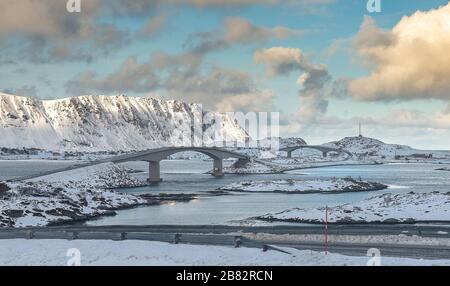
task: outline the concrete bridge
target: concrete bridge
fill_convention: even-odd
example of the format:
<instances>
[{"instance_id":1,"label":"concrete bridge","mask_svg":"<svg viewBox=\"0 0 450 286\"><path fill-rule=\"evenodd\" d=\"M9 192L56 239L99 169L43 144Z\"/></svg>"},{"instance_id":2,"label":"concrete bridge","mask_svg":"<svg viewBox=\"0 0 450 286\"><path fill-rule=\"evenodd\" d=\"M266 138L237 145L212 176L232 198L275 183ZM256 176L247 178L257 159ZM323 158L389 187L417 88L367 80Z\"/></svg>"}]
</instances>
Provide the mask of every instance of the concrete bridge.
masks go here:
<instances>
[{"instance_id":1,"label":"concrete bridge","mask_svg":"<svg viewBox=\"0 0 450 286\"><path fill-rule=\"evenodd\" d=\"M289 147L281 148L280 151L288 152L287 153L287 158L292 158L292 152L296 150L303 149L313 149L322 152L323 156L324 157L328 157L327 156L329 152L344 153L351 157L354 155L350 152L342 149L333 148L320 145L300 145L298 146Z\"/></svg>"},{"instance_id":2,"label":"concrete bridge","mask_svg":"<svg viewBox=\"0 0 450 286\"><path fill-rule=\"evenodd\" d=\"M212 175L218 177L223 176L223 159L232 158L239 159L237 164L244 164L249 161L249 157L233 152L218 148L196 147L169 147L165 148L152 149L131 154L118 156L105 160L109 162L118 163L133 161L144 161L149 162L149 183L157 183L161 181L160 172L160 162L171 155L182 152L190 151L202 153L213 159L213 170Z\"/></svg>"},{"instance_id":3,"label":"concrete bridge","mask_svg":"<svg viewBox=\"0 0 450 286\"><path fill-rule=\"evenodd\" d=\"M223 170L223 159L232 158L236 158L239 160L234 164L237 166L245 166L251 158L244 155L218 148L194 147L168 147L166 148L159 148L142 151L129 154L121 155L85 163L77 164L59 169L42 172L33 175L7 180L10 182L15 182L27 180L58 173L106 163L110 162L117 163L133 161L145 161L149 162L149 183L156 183L161 181L160 172L160 161L165 159L172 154L188 151L198 152L206 155L213 159L213 176L219 177L224 175Z\"/></svg>"}]
</instances>

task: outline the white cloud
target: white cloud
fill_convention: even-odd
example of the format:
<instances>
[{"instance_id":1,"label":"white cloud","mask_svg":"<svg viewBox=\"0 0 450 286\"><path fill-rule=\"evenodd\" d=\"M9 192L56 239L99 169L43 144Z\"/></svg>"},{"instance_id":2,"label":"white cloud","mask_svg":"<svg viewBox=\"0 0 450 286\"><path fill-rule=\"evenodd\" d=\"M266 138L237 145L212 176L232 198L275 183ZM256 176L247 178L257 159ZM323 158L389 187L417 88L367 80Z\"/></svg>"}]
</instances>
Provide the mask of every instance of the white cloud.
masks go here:
<instances>
[{"instance_id":1,"label":"white cloud","mask_svg":"<svg viewBox=\"0 0 450 286\"><path fill-rule=\"evenodd\" d=\"M292 130L299 130L309 123L316 121L319 117L326 113L328 105L327 94L327 86L331 79L328 69L325 65L319 65L310 63L308 59L303 56L303 52L297 48L275 47L256 51L254 55L254 62L266 65L266 73L271 76L276 76L287 75L294 71L301 72L296 82L299 86L299 107L296 112L287 116L283 121L283 125Z\"/></svg>"},{"instance_id":2,"label":"white cloud","mask_svg":"<svg viewBox=\"0 0 450 286\"><path fill-rule=\"evenodd\" d=\"M120 67L118 70L111 73L103 78L98 78L94 71L87 71L83 72L70 81L66 83L66 93L71 95L104 93L108 94L115 93L123 93L134 92L143 93L151 91L157 88L159 84L158 79L154 72L150 63L138 63L135 57L129 57Z\"/></svg>"},{"instance_id":3,"label":"white cloud","mask_svg":"<svg viewBox=\"0 0 450 286\"><path fill-rule=\"evenodd\" d=\"M214 110L221 112L268 112L273 110L273 102L275 95L272 91L266 90L260 90L254 89L247 93L237 94L230 96L225 97L220 100L215 106Z\"/></svg>"},{"instance_id":4,"label":"white cloud","mask_svg":"<svg viewBox=\"0 0 450 286\"><path fill-rule=\"evenodd\" d=\"M368 76L349 81L349 91L354 98L360 100L389 100L398 99L405 100L419 98L427 98L450 99L450 82L448 78L450 74L450 3L445 6L425 12L419 11L410 16L403 17L401 21L390 31L380 30L370 17L366 17L354 41L355 46L365 61L372 66L371 72Z\"/></svg>"},{"instance_id":5,"label":"white cloud","mask_svg":"<svg viewBox=\"0 0 450 286\"><path fill-rule=\"evenodd\" d=\"M273 47L268 49L262 50L257 50L254 55L254 61L259 64L263 64L266 66L266 70L268 74L273 76L278 75L283 75L288 74L293 71L301 69L302 65L303 55L301 50L297 48Z\"/></svg>"},{"instance_id":6,"label":"white cloud","mask_svg":"<svg viewBox=\"0 0 450 286\"><path fill-rule=\"evenodd\" d=\"M200 54L204 54L215 51L231 47L235 45L246 44L248 45L258 43L260 44L267 41L277 39L281 40L291 37L297 37L303 35L303 31L291 29L283 26L267 27L256 26L246 19L239 17L227 17L224 22L223 27L217 31L205 32L200 32L190 35L184 45L186 47L192 52Z\"/></svg>"}]
</instances>

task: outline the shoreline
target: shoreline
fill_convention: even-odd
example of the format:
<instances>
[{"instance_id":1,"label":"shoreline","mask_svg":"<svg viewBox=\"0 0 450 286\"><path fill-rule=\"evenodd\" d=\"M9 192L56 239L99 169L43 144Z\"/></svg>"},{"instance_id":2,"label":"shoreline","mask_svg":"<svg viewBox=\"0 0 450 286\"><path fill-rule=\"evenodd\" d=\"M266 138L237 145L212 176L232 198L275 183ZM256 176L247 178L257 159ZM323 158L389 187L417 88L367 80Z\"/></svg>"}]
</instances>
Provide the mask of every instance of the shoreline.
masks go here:
<instances>
[{"instance_id":1,"label":"shoreline","mask_svg":"<svg viewBox=\"0 0 450 286\"><path fill-rule=\"evenodd\" d=\"M381 191L387 189L389 189L389 186L383 186L385 187L373 188L369 189L351 190L345 191L347 190L331 191L282 191L278 190L270 191L251 191L241 190L235 189L237 190L217 189L217 190L230 192L245 193L269 193L284 194L288 195L303 194L307 195L308 194L323 194L327 195L336 194L355 193L366 192L372 192Z\"/></svg>"},{"instance_id":2,"label":"shoreline","mask_svg":"<svg viewBox=\"0 0 450 286\"><path fill-rule=\"evenodd\" d=\"M400 221L393 219L389 219L384 221L350 221L346 222L342 221L334 222L328 222L327 225L340 226L338 225L346 226L350 226L348 225L354 226L361 225L359 226L372 225L403 225L426 224L441 224L446 225L450 224L450 220L410 220ZM271 223L276 222L281 222L299 224L320 225L324 225L327 223L314 220L292 219L279 219L275 218L271 219L257 216L258 217L253 217L248 219L252 219Z\"/></svg>"}]
</instances>

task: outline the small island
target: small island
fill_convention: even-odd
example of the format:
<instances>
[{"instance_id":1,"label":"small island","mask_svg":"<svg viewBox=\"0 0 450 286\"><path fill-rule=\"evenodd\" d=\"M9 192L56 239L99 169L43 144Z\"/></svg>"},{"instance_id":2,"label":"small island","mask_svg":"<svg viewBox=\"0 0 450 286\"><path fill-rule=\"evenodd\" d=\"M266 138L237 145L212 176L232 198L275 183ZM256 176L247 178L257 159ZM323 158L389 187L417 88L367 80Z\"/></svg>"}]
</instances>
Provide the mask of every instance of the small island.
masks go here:
<instances>
[{"instance_id":1,"label":"small island","mask_svg":"<svg viewBox=\"0 0 450 286\"><path fill-rule=\"evenodd\" d=\"M392 194L389 193L374 197L355 203L345 204L333 207L328 207L328 224L381 224L413 223L450 222L450 192L444 193L440 192L422 193L408 192L410 193ZM325 223L325 217L326 207L320 207L320 208L304 209L295 208L272 214L267 214L255 218L259 220L272 222L276 221L287 222L321 224Z\"/></svg>"},{"instance_id":2,"label":"small island","mask_svg":"<svg viewBox=\"0 0 450 286\"><path fill-rule=\"evenodd\" d=\"M217 189L222 191L245 192L267 192L291 194L302 194L321 193L325 194L336 193L354 192L375 191L386 189L389 186L379 183L362 181L351 178L339 178L341 179L318 180L289 180L261 181L249 181L234 183Z\"/></svg>"}]
</instances>

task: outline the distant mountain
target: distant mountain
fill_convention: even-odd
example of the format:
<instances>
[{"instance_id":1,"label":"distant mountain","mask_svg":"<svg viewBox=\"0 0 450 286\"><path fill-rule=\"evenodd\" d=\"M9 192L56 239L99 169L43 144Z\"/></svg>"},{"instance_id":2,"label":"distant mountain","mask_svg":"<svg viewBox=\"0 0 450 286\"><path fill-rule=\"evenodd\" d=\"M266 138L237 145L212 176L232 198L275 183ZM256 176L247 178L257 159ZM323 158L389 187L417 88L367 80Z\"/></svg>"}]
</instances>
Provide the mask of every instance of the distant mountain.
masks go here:
<instances>
[{"instance_id":1,"label":"distant mountain","mask_svg":"<svg viewBox=\"0 0 450 286\"><path fill-rule=\"evenodd\" d=\"M340 140L324 144L326 146L343 149L347 150L356 155L367 157L383 157L387 159L392 159L396 156L408 156L417 153L423 153L426 151L420 151L404 145L388 144L376 139L365 137L360 136L356 137L347 137Z\"/></svg>"},{"instance_id":2,"label":"distant mountain","mask_svg":"<svg viewBox=\"0 0 450 286\"><path fill-rule=\"evenodd\" d=\"M13 148L36 148L55 151L69 150L74 151L120 151L137 150L165 146L181 146L185 142L190 142L190 132L193 121L199 122L205 113L198 104L190 104L174 100L166 101L148 97L106 96L83 96L54 100L48 100L42 101L37 99L17 96L0 93L0 147ZM224 138L241 141L245 141L248 137L247 133L230 117L220 114L216 114L221 120L221 124L203 124L203 143L201 134L195 134L194 139L195 145L205 144L209 145Z\"/></svg>"}]
</instances>

